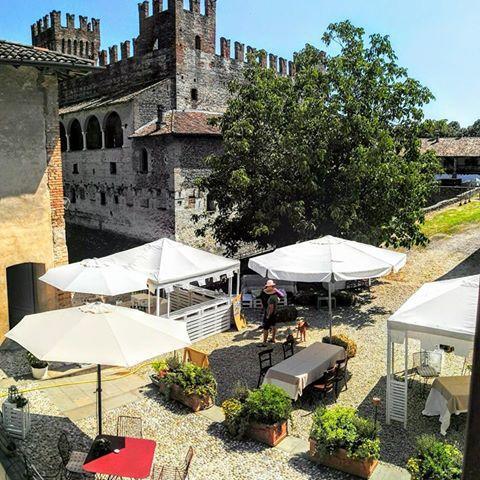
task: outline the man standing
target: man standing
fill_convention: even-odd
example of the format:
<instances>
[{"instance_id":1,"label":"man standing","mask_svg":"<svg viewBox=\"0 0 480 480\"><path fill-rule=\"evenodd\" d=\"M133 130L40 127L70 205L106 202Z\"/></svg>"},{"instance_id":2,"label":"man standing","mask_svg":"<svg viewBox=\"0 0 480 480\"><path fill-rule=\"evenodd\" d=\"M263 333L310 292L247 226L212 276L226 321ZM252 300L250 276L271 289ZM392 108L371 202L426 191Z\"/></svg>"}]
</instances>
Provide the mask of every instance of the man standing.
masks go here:
<instances>
[{"instance_id":1,"label":"man standing","mask_svg":"<svg viewBox=\"0 0 480 480\"><path fill-rule=\"evenodd\" d=\"M278 301L276 286L273 280L268 280L265 285L260 296L263 308L263 320L262 324L263 332L263 345L265 345L267 341L269 331L272 330L272 338L268 341L275 344L276 330L276 317Z\"/></svg>"}]
</instances>

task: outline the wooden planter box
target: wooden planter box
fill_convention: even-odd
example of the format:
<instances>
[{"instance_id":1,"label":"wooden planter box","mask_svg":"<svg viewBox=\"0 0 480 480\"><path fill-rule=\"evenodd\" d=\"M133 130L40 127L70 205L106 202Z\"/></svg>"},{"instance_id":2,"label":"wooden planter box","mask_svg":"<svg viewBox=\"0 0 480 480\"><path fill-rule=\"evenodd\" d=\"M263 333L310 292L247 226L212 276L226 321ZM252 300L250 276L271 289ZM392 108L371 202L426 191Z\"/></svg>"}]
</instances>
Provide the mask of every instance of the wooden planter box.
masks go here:
<instances>
[{"instance_id":1,"label":"wooden planter box","mask_svg":"<svg viewBox=\"0 0 480 480\"><path fill-rule=\"evenodd\" d=\"M348 457L346 450L340 449L334 454L321 456L316 453L316 441L310 438L310 448L309 455L312 461L334 469L366 479L370 478L378 464L378 460L374 459L359 460L353 459Z\"/></svg>"},{"instance_id":2,"label":"wooden planter box","mask_svg":"<svg viewBox=\"0 0 480 480\"><path fill-rule=\"evenodd\" d=\"M214 404L213 398L209 396L207 397L201 397L197 395L189 395L185 394L181 387L176 385L172 385L169 394L169 398L179 402L191 409L192 411L196 412L207 409L213 406ZM169 387L160 382L158 386L161 393L166 393Z\"/></svg>"},{"instance_id":3,"label":"wooden planter box","mask_svg":"<svg viewBox=\"0 0 480 480\"><path fill-rule=\"evenodd\" d=\"M273 447L279 444L287 435L287 421L279 422L273 425L269 425L256 423L250 423L247 433L248 437L252 439L268 445Z\"/></svg>"}]
</instances>

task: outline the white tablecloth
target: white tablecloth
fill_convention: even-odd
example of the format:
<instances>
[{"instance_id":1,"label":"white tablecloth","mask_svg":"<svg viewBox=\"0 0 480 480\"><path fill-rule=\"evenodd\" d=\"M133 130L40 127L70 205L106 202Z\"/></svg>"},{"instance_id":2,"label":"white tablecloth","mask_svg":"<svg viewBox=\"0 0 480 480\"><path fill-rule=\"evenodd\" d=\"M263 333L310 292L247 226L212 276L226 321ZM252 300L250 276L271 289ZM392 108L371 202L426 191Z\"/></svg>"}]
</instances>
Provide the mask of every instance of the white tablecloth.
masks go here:
<instances>
[{"instance_id":1,"label":"white tablecloth","mask_svg":"<svg viewBox=\"0 0 480 480\"><path fill-rule=\"evenodd\" d=\"M428 396L422 415L433 416L439 415L439 420L441 424L440 433L445 436L449 427L451 419L451 414L455 414L458 415L462 413L466 413L467 409L460 409L449 407L449 402L442 393L442 392L435 388L435 382ZM465 381L469 383L470 377L465 376Z\"/></svg>"},{"instance_id":2,"label":"white tablecloth","mask_svg":"<svg viewBox=\"0 0 480 480\"><path fill-rule=\"evenodd\" d=\"M345 358L345 350L341 347L320 342L316 342L308 347L300 351L293 356L275 365L269 369L264 379L263 383L275 384L285 390L288 395L294 400L301 396L306 386L319 379L325 372L329 368L335 365L336 360L341 360Z\"/></svg>"}]
</instances>

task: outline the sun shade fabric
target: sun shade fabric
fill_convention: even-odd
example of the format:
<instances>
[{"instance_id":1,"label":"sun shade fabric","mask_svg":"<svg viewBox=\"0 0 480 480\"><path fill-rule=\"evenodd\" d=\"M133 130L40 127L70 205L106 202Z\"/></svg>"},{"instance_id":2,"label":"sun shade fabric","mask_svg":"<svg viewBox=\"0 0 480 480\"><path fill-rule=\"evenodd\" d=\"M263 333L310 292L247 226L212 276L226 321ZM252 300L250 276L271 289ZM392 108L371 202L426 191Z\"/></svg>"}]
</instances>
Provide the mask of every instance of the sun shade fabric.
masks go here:
<instances>
[{"instance_id":1,"label":"sun shade fabric","mask_svg":"<svg viewBox=\"0 0 480 480\"><path fill-rule=\"evenodd\" d=\"M52 311L25 316L21 322L5 335L18 343L41 360L50 361L81 363L127 367L131 367L162 354L185 348L191 344L187 331L186 323L147 314L139 310L99 303L84 306Z\"/></svg>"},{"instance_id":2,"label":"sun shade fabric","mask_svg":"<svg viewBox=\"0 0 480 480\"><path fill-rule=\"evenodd\" d=\"M284 280L300 282L320 282L341 281L381 277L392 272L396 272L406 264L405 254L331 236L326 236L321 238L280 248L273 252L250 259L248 267L264 277L279 280Z\"/></svg>"},{"instance_id":3,"label":"sun shade fabric","mask_svg":"<svg viewBox=\"0 0 480 480\"><path fill-rule=\"evenodd\" d=\"M100 259L87 259L79 262L50 269L39 279L63 291L69 292L112 296L119 295L146 288L145 276L127 267L106 262Z\"/></svg>"},{"instance_id":4,"label":"sun shade fabric","mask_svg":"<svg viewBox=\"0 0 480 480\"><path fill-rule=\"evenodd\" d=\"M129 269L144 275L145 285L149 280L159 288L168 288L176 284L189 283L196 281L203 285L206 279L211 278L218 281L223 274L230 278L234 272L240 268L239 260L230 259L188 246L170 239L164 238L154 242L102 258L105 262L128 267Z\"/></svg>"},{"instance_id":5,"label":"sun shade fabric","mask_svg":"<svg viewBox=\"0 0 480 480\"><path fill-rule=\"evenodd\" d=\"M475 332L480 275L472 276L434 282L425 284L404 303L388 320L388 329L406 332L419 332L425 335L436 335L460 340L473 341Z\"/></svg>"}]
</instances>

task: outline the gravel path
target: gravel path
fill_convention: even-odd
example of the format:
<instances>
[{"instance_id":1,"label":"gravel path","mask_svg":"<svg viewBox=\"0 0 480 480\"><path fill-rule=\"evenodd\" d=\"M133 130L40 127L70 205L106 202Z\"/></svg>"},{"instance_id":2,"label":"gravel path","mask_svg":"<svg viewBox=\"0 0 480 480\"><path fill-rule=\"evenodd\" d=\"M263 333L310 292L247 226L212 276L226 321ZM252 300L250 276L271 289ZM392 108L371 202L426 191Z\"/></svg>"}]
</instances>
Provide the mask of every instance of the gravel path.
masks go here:
<instances>
[{"instance_id":1,"label":"gravel path","mask_svg":"<svg viewBox=\"0 0 480 480\"><path fill-rule=\"evenodd\" d=\"M347 391L341 392L338 403L357 407L364 414L372 416L371 398L376 395L385 398L386 319L422 284L442 277L448 278L477 273L480 257L480 226L473 227L454 237L437 238L428 247L411 251L405 268L400 273L381 280L361 296L361 303L354 307L339 308L335 311L334 330L344 332L356 340L359 354L348 364L351 376ZM197 452L192 467L192 480L261 479L347 479L346 475L321 468L300 457L291 457L275 449L270 449L253 442L236 442L227 437L222 426L211 422L173 403L166 403L153 388L146 387L143 400L106 413L105 423L107 431L113 432L117 416L122 414L141 416L144 422L144 436L158 441L156 453L158 463L181 464L188 447L192 444ZM256 385L258 370L257 360L259 333L256 329L259 318L258 312L246 311L252 326L244 332L228 332L214 336L199 343L197 347L210 354L210 361L219 384L218 404L229 395L235 382L240 381L252 387ZM95 418L87 418L75 424L63 417L44 392L34 392L27 394L31 401L33 432L21 446L42 470L47 471L59 462L55 442L61 430L67 430L75 443L75 448L86 450L95 434ZM382 460L403 467L413 448L415 436L425 432L439 434L438 418L424 418L421 413L425 399L417 385L409 391L409 428L407 432L397 423L387 427L384 423L384 408L378 413L382 427ZM312 327L308 332L307 344L317 341L327 334L327 316L325 311L304 308L300 314L307 317ZM294 420L291 434L308 439L313 407L306 402L298 402L295 406ZM0 358L0 378L24 374L27 367L19 352L5 351ZM453 418L447 439L463 443L465 416ZM463 360L448 354L446 371L459 373ZM28 388L39 383L28 380L19 380L19 388ZM281 361L281 345L275 345L275 362Z\"/></svg>"}]
</instances>

